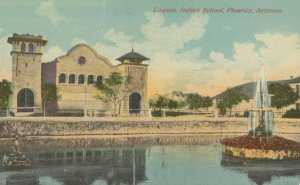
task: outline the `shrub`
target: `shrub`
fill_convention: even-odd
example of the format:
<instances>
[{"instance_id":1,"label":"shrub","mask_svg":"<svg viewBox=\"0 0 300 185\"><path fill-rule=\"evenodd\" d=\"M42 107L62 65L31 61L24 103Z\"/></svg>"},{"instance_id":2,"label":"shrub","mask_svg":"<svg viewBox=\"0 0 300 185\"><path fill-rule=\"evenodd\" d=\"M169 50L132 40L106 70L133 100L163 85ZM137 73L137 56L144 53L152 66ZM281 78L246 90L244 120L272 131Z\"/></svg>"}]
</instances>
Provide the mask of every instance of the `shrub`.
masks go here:
<instances>
[{"instance_id":1,"label":"shrub","mask_svg":"<svg viewBox=\"0 0 300 185\"><path fill-rule=\"evenodd\" d=\"M300 118L300 110L298 109L299 110L295 109L291 109L287 111L283 116L283 118Z\"/></svg>"},{"instance_id":2,"label":"shrub","mask_svg":"<svg viewBox=\"0 0 300 185\"><path fill-rule=\"evenodd\" d=\"M193 114L189 112L172 112L166 111L165 114L166 116L170 116L174 117L184 115L189 115ZM157 117L162 117L162 111L153 111L151 112L152 116ZM196 115L201 114L199 113L194 113Z\"/></svg>"}]
</instances>

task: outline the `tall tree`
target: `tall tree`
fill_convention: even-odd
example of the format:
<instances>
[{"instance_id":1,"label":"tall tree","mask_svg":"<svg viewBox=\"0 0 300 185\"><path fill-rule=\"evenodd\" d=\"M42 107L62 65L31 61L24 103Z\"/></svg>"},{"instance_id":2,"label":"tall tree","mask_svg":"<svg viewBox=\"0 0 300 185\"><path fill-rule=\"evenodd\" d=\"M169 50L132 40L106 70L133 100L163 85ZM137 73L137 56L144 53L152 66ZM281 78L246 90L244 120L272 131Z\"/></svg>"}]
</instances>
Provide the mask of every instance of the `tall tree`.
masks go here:
<instances>
[{"instance_id":1,"label":"tall tree","mask_svg":"<svg viewBox=\"0 0 300 185\"><path fill-rule=\"evenodd\" d=\"M223 94L222 99L219 103L218 107L221 113L225 111L221 109L229 109L230 115L231 117L232 108L236 105L243 101L243 100L247 100L248 101L249 99L246 94L245 95L241 89L241 88L236 87L234 88L228 88Z\"/></svg>"},{"instance_id":2,"label":"tall tree","mask_svg":"<svg viewBox=\"0 0 300 185\"><path fill-rule=\"evenodd\" d=\"M171 99L169 99L168 102L168 108L171 109L177 109L179 104L179 102L175 100Z\"/></svg>"},{"instance_id":3,"label":"tall tree","mask_svg":"<svg viewBox=\"0 0 300 185\"><path fill-rule=\"evenodd\" d=\"M129 93L132 91L131 88L132 77L130 76L123 76L118 72L113 72L105 81L105 83L96 83L95 86L100 92L96 97L96 98L105 102L112 103L113 105L113 114L115 118L117 115L117 108L124 99L128 97Z\"/></svg>"},{"instance_id":4,"label":"tall tree","mask_svg":"<svg viewBox=\"0 0 300 185\"><path fill-rule=\"evenodd\" d=\"M157 102L155 99L150 99L149 101L149 105L151 109L152 107L152 110L156 111L155 110Z\"/></svg>"},{"instance_id":5,"label":"tall tree","mask_svg":"<svg viewBox=\"0 0 300 185\"><path fill-rule=\"evenodd\" d=\"M202 107L203 107L203 100L202 96L197 93L188 93L184 96L186 96L186 101L189 107L189 109L194 109L192 110L198 109Z\"/></svg>"},{"instance_id":6,"label":"tall tree","mask_svg":"<svg viewBox=\"0 0 300 185\"><path fill-rule=\"evenodd\" d=\"M271 106L276 108L279 109L290 105L295 103L298 99L298 97L297 93L293 91L293 90L290 86L286 84L276 83L270 83L269 88L269 93L273 95L271 99Z\"/></svg>"},{"instance_id":7,"label":"tall tree","mask_svg":"<svg viewBox=\"0 0 300 185\"><path fill-rule=\"evenodd\" d=\"M12 90L11 89L12 85L11 82L8 81L4 79L0 82L0 109L5 109L7 113L6 114L7 117L9 114L9 103L10 95L12 94Z\"/></svg>"},{"instance_id":8,"label":"tall tree","mask_svg":"<svg viewBox=\"0 0 300 185\"><path fill-rule=\"evenodd\" d=\"M159 95L156 105L156 108L157 106L160 110L161 112L163 108L167 108L168 107L169 99L165 96Z\"/></svg>"},{"instance_id":9,"label":"tall tree","mask_svg":"<svg viewBox=\"0 0 300 185\"><path fill-rule=\"evenodd\" d=\"M175 108L182 108L186 106L187 104L185 94L186 96L186 94L180 91L174 91L173 90L172 95L176 98L173 100L177 102L177 107Z\"/></svg>"},{"instance_id":10,"label":"tall tree","mask_svg":"<svg viewBox=\"0 0 300 185\"><path fill-rule=\"evenodd\" d=\"M211 98L208 96L202 98L203 104L202 103L203 108L207 109L206 110L210 107L211 107L213 103Z\"/></svg>"},{"instance_id":11,"label":"tall tree","mask_svg":"<svg viewBox=\"0 0 300 185\"><path fill-rule=\"evenodd\" d=\"M227 108L224 101L220 100L222 101L218 102L217 106L219 110L219 114L224 115L226 114L226 108Z\"/></svg>"},{"instance_id":12,"label":"tall tree","mask_svg":"<svg viewBox=\"0 0 300 185\"><path fill-rule=\"evenodd\" d=\"M55 103L59 100L61 99L61 94L60 96L59 91L55 84L43 84L42 87L42 91L41 95L43 107L43 115L46 116L47 112L47 104L51 103Z\"/></svg>"}]
</instances>

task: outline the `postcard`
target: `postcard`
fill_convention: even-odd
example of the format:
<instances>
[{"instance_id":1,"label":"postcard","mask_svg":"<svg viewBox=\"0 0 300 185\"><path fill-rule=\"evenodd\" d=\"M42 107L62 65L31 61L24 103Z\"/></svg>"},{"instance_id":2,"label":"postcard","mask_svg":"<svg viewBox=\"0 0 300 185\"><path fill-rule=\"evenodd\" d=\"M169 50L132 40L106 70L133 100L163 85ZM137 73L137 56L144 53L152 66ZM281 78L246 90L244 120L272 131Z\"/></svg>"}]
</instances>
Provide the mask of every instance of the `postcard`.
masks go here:
<instances>
[{"instance_id":1,"label":"postcard","mask_svg":"<svg viewBox=\"0 0 300 185\"><path fill-rule=\"evenodd\" d=\"M300 3L296 0L152 0L26 0L0 0L0 177L0 185L165 185L300 185L300 23Z\"/></svg>"}]
</instances>

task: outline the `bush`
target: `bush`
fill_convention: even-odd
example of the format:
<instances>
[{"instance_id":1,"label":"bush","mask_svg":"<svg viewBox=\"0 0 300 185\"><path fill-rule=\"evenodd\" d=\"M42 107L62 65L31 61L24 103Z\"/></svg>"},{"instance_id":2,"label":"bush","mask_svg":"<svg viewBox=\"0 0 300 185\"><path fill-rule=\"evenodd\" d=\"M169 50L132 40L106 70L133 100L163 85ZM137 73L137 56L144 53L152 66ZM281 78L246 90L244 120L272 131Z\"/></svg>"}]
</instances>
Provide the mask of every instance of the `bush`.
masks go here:
<instances>
[{"instance_id":1,"label":"bush","mask_svg":"<svg viewBox=\"0 0 300 185\"><path fill-rule=\"evenodd\" d=\"M287 111L283 116L283 118L300 118L300 110L298 109L299 110L295 109L291 109Z\"/></svg>"},{"instance_id":2,"label":"bush","mask_svg":"<svg viewBox=\"0 0 300 185\"><path fill-rule=\"evenodd\" d=\"M193 113L187 112L172 112L166 111L165 114L166 116L170 116L174 117L184 115L190 115ZM151 114L152 116L157 117L162 117L162 111L152 111ZM199 115L201 113L196 112L198 113L194 113L195 115Z\"/></svg>"}]
</instances>

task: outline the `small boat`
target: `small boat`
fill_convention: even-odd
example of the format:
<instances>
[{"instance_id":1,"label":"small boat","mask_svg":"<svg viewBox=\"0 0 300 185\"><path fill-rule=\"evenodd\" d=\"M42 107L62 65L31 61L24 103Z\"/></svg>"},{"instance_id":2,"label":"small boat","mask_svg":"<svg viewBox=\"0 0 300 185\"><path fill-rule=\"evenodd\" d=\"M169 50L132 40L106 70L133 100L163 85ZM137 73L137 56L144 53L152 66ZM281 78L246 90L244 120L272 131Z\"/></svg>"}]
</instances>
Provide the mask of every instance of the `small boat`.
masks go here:
<instances>
[{"instance_id":1,"label":"small boat","mask_svg":"<svg viewBox=\"0 0 300 185\"><path fill-rule=\"evenodd\" d=\"M28 159L23 153L19 152L20 153L13 153L6 155L4 155L3 160L3 168L6 169L13 170L18 169L31 168L32 164L31 165L31 160Z\"/></svg>"}]
</instances>

